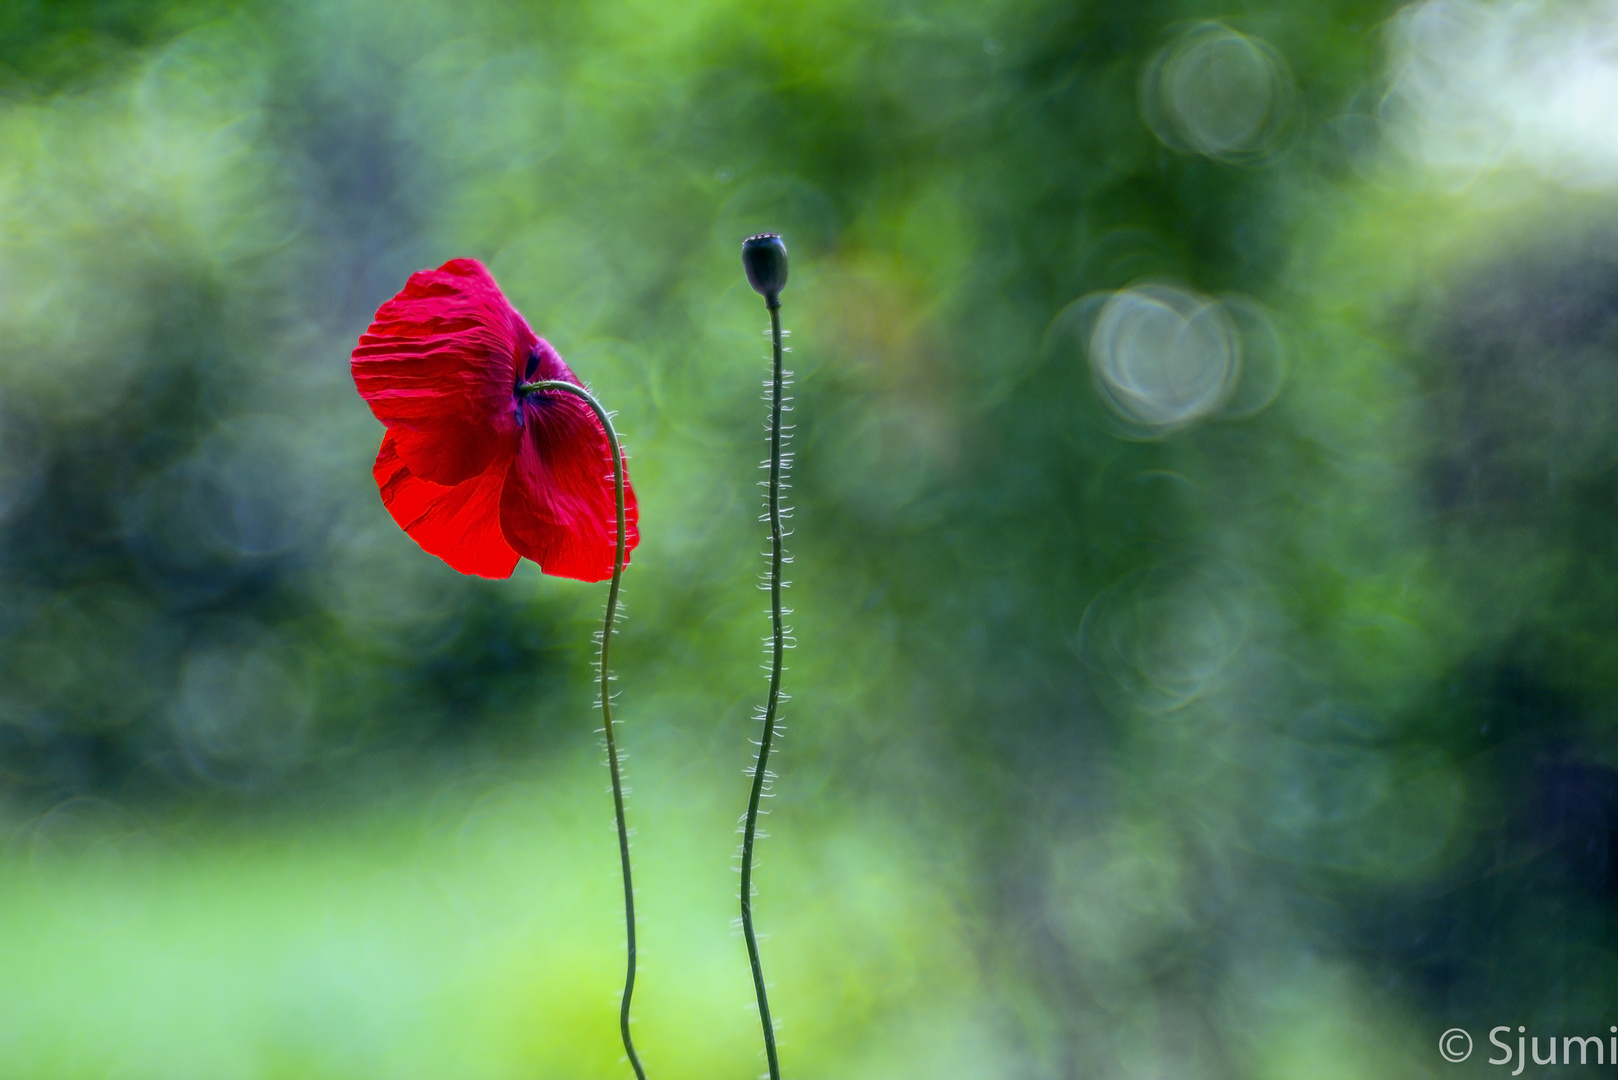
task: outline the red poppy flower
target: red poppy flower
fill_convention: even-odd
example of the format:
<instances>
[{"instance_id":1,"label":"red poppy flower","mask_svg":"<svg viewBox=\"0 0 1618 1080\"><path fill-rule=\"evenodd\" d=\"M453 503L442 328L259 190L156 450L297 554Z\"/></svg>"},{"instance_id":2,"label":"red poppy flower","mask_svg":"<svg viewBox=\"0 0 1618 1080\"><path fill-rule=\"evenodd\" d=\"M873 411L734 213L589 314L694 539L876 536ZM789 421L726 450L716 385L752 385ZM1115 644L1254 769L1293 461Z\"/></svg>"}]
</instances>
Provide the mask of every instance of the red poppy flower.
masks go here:
<instances>
[{"instance_id":1,"label":"red poppy flower","mask_svg":"<svg viewBox=\"0 0 1618 1080\"><path fill-rule=\"evenodd\" d=\"M373 471L384 503L398 524L427 551L461 572L493 578L510 577L520 556L534 560L546 574L597 582L613 575L616 543L616 509L611 448L602 425L585 401L565 392L521 393L519 385L547 379L581 384L550 345L535 334L478 260L454 259L437 269L415 272L400 293L381 307L352 354L351 370L360 394L387 428ZM626 553L638 543L637 505L625 471Z\"/></svg>"}]
</instances>

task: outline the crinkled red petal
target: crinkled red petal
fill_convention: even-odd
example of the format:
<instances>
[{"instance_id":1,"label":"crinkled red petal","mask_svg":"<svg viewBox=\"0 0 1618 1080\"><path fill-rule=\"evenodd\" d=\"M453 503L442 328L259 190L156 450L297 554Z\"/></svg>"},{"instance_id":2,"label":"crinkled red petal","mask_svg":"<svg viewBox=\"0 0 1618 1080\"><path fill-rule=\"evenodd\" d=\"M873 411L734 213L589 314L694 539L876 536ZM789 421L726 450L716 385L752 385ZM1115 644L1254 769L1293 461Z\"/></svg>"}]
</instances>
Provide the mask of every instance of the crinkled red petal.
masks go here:
<instances>
[{"instance_id":1,"label":"crinkled red petal","mask_svg":"<svg viewBox=\"0 0 1618 1080\"><path fill-rule=\"evenodd\" d=\"M486 471L450 487L419 478L400 454L396 435L391 431L385 435L373 470L384 504L397 523L429 553L439 557L458 572L492 578L510 578L519 556L502 534L501 521L501 492L510 468L512 455L500 455L490 461Z\"/></svg>"},{"instance_id":2,"label":"crinkled red petal","mask_svg":"<svg viewBox=\"0 0 1618 1080\"><path fill-rule=\"evenodd\" d=\"M616 508L610 445L599 420L584 401L564 392L550 391L528 397L524 403L524 430L517 454L510 464L500 507L501 526L507 542L523 556L537 562L545 573L585 581L601 581L613 575L616 551ZM626 555L638 544L638 506L625 469ZM557 357L554 368L535 377L575 381ZM542 369L549 366L542 353Z\"/></svg>"},{"instance_id":3,"label":"crinkled red petal","mask_svg":"<svg viewBox=\"0 0 1618 1080\"><path fill-rule=\"evenodd\" d=\"M416 478L452 486L485 472L494 458L512 452L518 431L513 389L538 338L500 291L491 274L475 259L454 259L437 269L415 272L400 293L382 306L352 354L351 369L359 393L396 438L398 453Z\"/></svg>"}]
</instances>

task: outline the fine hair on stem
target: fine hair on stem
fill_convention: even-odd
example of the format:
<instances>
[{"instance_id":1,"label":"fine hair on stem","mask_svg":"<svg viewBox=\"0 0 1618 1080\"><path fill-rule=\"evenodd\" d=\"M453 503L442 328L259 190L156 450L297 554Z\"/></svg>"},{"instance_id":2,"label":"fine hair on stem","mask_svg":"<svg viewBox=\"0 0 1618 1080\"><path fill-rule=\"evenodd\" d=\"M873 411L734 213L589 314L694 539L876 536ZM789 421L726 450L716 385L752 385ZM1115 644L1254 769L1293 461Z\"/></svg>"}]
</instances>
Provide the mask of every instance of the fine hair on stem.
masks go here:
<instances>
[{"instance_id":1,"label":"fine hair on stem","mask_svg":"<svg viewBox=\"0 0 1618 1080\"><path fill-rule=\"evenodd\" d=\"M765 297L771 320L773 375L770 385L770 408L767 510L771 547L767 589L771 598L772 635L769 645L770 656L768 696L761 715L762 727L756 760L752 769L750 795L743 825L740 898L741 916L761 1022L770 1080L781 1080L773 1020L770 1011L753 916L753 855L761 800L770 779L767 764L778 727L784 652L789 645L789 631L783 624L782 572L785 561L781 498L784 472L790 467L790 457L783 457L783 442L791 437L783 428L782 415L791 408L784 394L789 374L784 371L779 291L768 291Z\"/></svg>"},{"instance_id":2,"label":"fine hair on stem","mask_svg":"<svg viewBox=\"0 0 1618 1080\"><path fill-rule=\"evenodd\" d=\"M600 702L614 805L621 863L626 929L627 963L620 1013L620 1033L627 1057L638 1080L647 1080L633 1043L630 1030L630 1012L636 974L637 947L633 888L620 759L617 748L613 721L609 660L626 551L625 472L621 447L609 415L592 394L581 387L558 379L522 384L518 389L525 394L554 390L571 394L581 399L592 409L602 426L610 446L613 466L616 513L616 551L599 650Z\"/></svg>"}]
</instances>

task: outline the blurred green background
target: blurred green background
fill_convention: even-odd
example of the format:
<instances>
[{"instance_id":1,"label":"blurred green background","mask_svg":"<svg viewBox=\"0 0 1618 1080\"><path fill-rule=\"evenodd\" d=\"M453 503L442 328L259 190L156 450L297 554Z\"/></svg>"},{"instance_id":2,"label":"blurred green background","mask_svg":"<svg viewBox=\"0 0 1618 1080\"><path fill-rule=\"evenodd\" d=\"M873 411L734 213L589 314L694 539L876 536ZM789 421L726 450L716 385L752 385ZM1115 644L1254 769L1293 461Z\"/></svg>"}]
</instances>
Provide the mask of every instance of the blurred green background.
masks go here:
<instances>
[{"instance_id":1,"label":"blurred green background","mask_svg":"<svg viewBox=\"0 0 1618 1080\"><path fill-rule=\"evenodd\" d=\"M738 265L744 235L780 230L793 252L784 312L798 378L790 703L757 900L787 1076L800 1080L1490 1076L1490 1026L1545 1036L1606 1033L1618 963L1618 123L1618 18L1600 4L825 1L546 3L511 0L5 0L0 23L0 1077L141 1079L627 1077L614 1029L623 953L615 853L589 661L605 589L520 571L507 583L462 578L419 550L386 516L369 471L382 432L352 388L346 358L373 311L417 269L472 255L620 417L644 514L616 659L643 938L636 1038L653 1080L755 1076L763 1067L744 949L731 924L764 615L758 488L767 318ZM1439 1057L1438 1034L1460 1025L1479 1046L1463 1065Z\"/></svg>"}]
</instances>

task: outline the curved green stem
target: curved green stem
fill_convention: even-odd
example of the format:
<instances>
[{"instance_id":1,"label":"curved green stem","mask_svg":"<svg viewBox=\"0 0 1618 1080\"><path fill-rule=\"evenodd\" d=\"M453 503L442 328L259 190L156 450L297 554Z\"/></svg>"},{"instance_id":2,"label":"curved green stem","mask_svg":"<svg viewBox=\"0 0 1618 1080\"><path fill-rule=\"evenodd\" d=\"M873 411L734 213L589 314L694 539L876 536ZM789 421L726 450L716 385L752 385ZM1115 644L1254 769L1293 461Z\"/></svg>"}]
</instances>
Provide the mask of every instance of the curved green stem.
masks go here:
<instances>
[{"instance_id":1,"label":"curved green stem","mask_svg":"<svg viewBox=\"0 0 1618 1080\"><path fill-rule=\"evenodd\" d=\"M773 643L771 672L761 740L754 769L743 839L740 899L742 922L762 1025L770 1080L781 1080L775 1038L753 921L752 904L752 867L759 806L767 774L766 768L776 726L785 642L781 597L782 591L783 540L780 507L783 383L783 348L778 296L770 295L766 301L771 317L773 353L773 375L768 502L771 543L770 586L772 606Z\"/></svg>"},{"instance_id":2,"label":"curved green stem","mask_svg":"<svg viewBox=\"0 0 1618 1080\"><path fill-rule=\"evenodd\" d=\"M616 554L608 598L600 654L601 703L615 811L621 861L626 925L627 968L620 1014L621 1038L637 1080L645 1080L645 1073L632 1042L629 1017L636 973L637 946L629 842L620 769L611 710L609 655L626 551L626 523L624 470L621 450L615 430L605 409L587 390L565 381L547 380L519 385L518 391L525 394L554 390L569 393L581 399L594 411L606 434L612 452L616 506Z\"/></svg>"}]
</instances>

